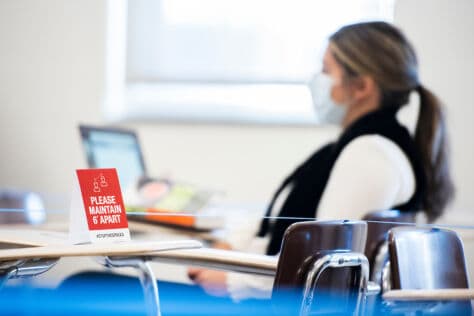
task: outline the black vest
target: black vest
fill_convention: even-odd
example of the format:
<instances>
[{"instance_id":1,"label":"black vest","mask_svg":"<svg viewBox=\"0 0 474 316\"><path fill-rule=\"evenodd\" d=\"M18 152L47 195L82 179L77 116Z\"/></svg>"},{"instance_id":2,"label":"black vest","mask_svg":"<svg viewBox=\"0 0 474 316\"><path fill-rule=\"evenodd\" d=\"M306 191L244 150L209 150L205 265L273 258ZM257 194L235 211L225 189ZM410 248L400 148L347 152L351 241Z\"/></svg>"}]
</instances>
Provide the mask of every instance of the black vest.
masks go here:
<instances>
[{"instance_id":1,"label":"black vest","mask_svg":"<svg viewBox=\"0 0 474 316\"><path fill-rule=\"evenodd\" d=\"M397 144L407 157L410 162L414 172L416 183L416 189L410 200L401 205L395 205L391 208L403 211L416 211L422 207L422 199L425 193L425 176L419 152L415 145L414 141L406 128L399 124L395 116L400 107L390 106L371 112L350 125L343 133L336 142L327 145L317 151L287 177L273 196L266 213L267 218L263 218L258 236L262 237L271 231L271 238L267 250L268 255L277 254L280 250L282 240L285 230L293 223L303 221L293 218L313 218L335 162L342 151L351 141L360 136L374 134L383 136ZM279 195L289 184L293 186L283 205L274 224L270 225L268 217L271 213L274 204ZM294 219L284 219L289 216ZM374 210L366 210L369 212Z\"/></svg>"}]
</instances>

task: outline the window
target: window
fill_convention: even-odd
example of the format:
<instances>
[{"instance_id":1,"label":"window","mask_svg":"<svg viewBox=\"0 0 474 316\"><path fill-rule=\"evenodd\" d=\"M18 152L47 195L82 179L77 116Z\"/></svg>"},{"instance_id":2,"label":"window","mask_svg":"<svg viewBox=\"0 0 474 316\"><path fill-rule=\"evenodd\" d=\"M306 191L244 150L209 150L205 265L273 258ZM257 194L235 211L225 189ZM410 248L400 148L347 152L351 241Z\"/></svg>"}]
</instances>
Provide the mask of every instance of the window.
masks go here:
<instances>
[{"instance_id":1,"label":"window","mask_svg":"<svg viewBox=\"0 0 474 316\"><path fill-rule=\"evenodd\" d=\"M106 117L113 119L151 119L221 121L290 124L312 124L315 119L312 112L311 97L305 83L318 68L328 35L344 24L365 20L393 20L393 0L152 0L116 1L110 0L109 4Z\"/></svg>"}]
</instances>

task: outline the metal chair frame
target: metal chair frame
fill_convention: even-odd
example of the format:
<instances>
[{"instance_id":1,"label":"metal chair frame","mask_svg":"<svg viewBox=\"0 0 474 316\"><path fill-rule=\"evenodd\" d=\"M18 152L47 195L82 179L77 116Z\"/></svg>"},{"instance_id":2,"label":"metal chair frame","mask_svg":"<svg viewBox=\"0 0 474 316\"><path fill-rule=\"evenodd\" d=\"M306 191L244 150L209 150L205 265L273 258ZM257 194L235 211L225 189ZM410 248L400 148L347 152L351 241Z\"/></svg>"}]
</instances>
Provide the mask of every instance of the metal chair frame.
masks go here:
<instances>
[{"instance_id":1,"label":"metal chair frame","mask_svg":"<svg viewBox=\"0 0 474 316\"><path fill-rule=\"evenodd\" d=\"M356 315L363 315L364 311L364 304L368 289L369 269L369 264L367 259L363 254L352 252L348 252L346 253L338 253L328 254L317 260L313 263L308 272L303 292L303 301L300 312L300 316L305 316L309 315L311 307L315 300L314 293L316 283L327 268L361 267L361 275L359 281L358 293L357 297L356 306L354 313Z\"/></svg>"}]
</instances>

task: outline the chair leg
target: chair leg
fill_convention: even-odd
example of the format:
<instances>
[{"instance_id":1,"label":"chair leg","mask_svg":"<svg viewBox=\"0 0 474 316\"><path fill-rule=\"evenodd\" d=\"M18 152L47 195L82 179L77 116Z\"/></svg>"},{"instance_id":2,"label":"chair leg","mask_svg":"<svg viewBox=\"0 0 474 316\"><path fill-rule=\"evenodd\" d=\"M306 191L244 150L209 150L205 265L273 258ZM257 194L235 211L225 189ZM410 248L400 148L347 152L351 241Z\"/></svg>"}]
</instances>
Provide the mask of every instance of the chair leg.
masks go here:
<instances>
[{"instance_id":1,"label":"chair leg","mask_svg":"<svg viewBox=\"0 0 474 316\"><path fill-rule=\"evenodd\" d=\"M160 305L159 301L158 288L157 284L156 279L150 266L147 262L142 262L139 269L139 277L144 293L147 304L147 314L152 315L161 316Z\"/></svg>"},{"instance_id":2,"label":"chair leg","mask_svg":"<svg viewBox=\"0 0 474 316\"><path fill-rule=\"evenodd\" d=\"M3 271L2 272L0 275L0 290L4 287L8 280L12 278L16 275L18 270L17 269L16 267L12 267L7 270Z\"/></svg>"},{"instance_id":3,"label":"chair leg","mask_svg":"<svg viewBox=\"0 0 474 316\"><path fill-rule=\"evenodd\" d=\"M138 271L139 275L138 275L143 291L145 298L147 314L149 316L161 316L161 312L159 298L158 286L153 272L151 268L148 263L144 260L139 258L129 258L105 257L104 260L106 262L100 262L108 267L130 267L134 268Z\"/></svg>"}]
</instances>

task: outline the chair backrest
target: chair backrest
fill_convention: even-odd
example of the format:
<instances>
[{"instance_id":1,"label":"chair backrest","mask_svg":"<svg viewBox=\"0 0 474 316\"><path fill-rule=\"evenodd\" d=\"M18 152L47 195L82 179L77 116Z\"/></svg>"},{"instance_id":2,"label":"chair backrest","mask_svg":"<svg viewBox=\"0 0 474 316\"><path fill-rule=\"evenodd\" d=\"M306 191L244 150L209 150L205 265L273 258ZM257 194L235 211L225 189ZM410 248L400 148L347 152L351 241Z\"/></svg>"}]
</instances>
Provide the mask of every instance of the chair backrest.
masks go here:
<instances>
[{"instance_id":1,"label":"chair backrest","mask_svg":"<svg viewBox=\"0 0 474 316\"><path fill-rule=\"evenodd\" d=\"M369 213L363 217L363 221L367 221L367 241L364 252L369 262L371 273L371 280L379 283L382 271L383 264L388 260L388 253L382 255L383 249L387 242L388 231L402 223L415 223L416 212L404 212L397 210L384 210Z\"/></svg>"},{"instance_id":2,"label":"chair backrest","mask_svg":"<svg viewBox=\"0 0 474 316\"><path fill-rule=\"evenodd\" d=\"M359 221L327 221L321 222L313 221L311 222L302 222L291 225L285 233L283 240L273 288L272 300L281 302L286 300L290 295L293 307L298 308L303 302L303 289L312 265L319 259L328 254L355 252L362 254L365 246L367 230L366 222ZM328 268L322 273L315 286L317 294L324 296L321 300L316 299L315 304L318 310L324 309L323 313L338 310L344 312L351 308L354 295L354 288L358 286L357 282L360 277L360 268L345 267L343 268ZM332 304L322 304L326 302L337 302L337 307Z\"/></svg>"},{"instance_id":3,"label":"chair backrest","mask_svg":"<svg viewBox=\"0 0 474 316\"><path fill-rule=\"evenodd\" d=\"M450 230L433 228L397 227L390 230L389 235L389 245L391 277L391 285L392 289L435 289L458 288L468 288L468 276L466 268L462 242L456 233Z\"/></svg>"},{"instance_id":4,"label":"chair backrest","mask_svg":"<svg viewBox=\"0 0 474 316\"><path fill-rule=\"evenodd\" d=\"M468 288L468 276L466 268L462 242L456 233L450 230L434 228L399 227L390 230L389 237L390 269L386 269L391 275L384 278L390 279L390 288L407 290L414 289L435 289ZM399 304L389 305L393 312L400 307L406 312L410 309L412 314L421 312L425 315L472 315L471 301L462 301L438 302L427 303L405 302L409 305Z\"/></svg>"}]
</instances>

